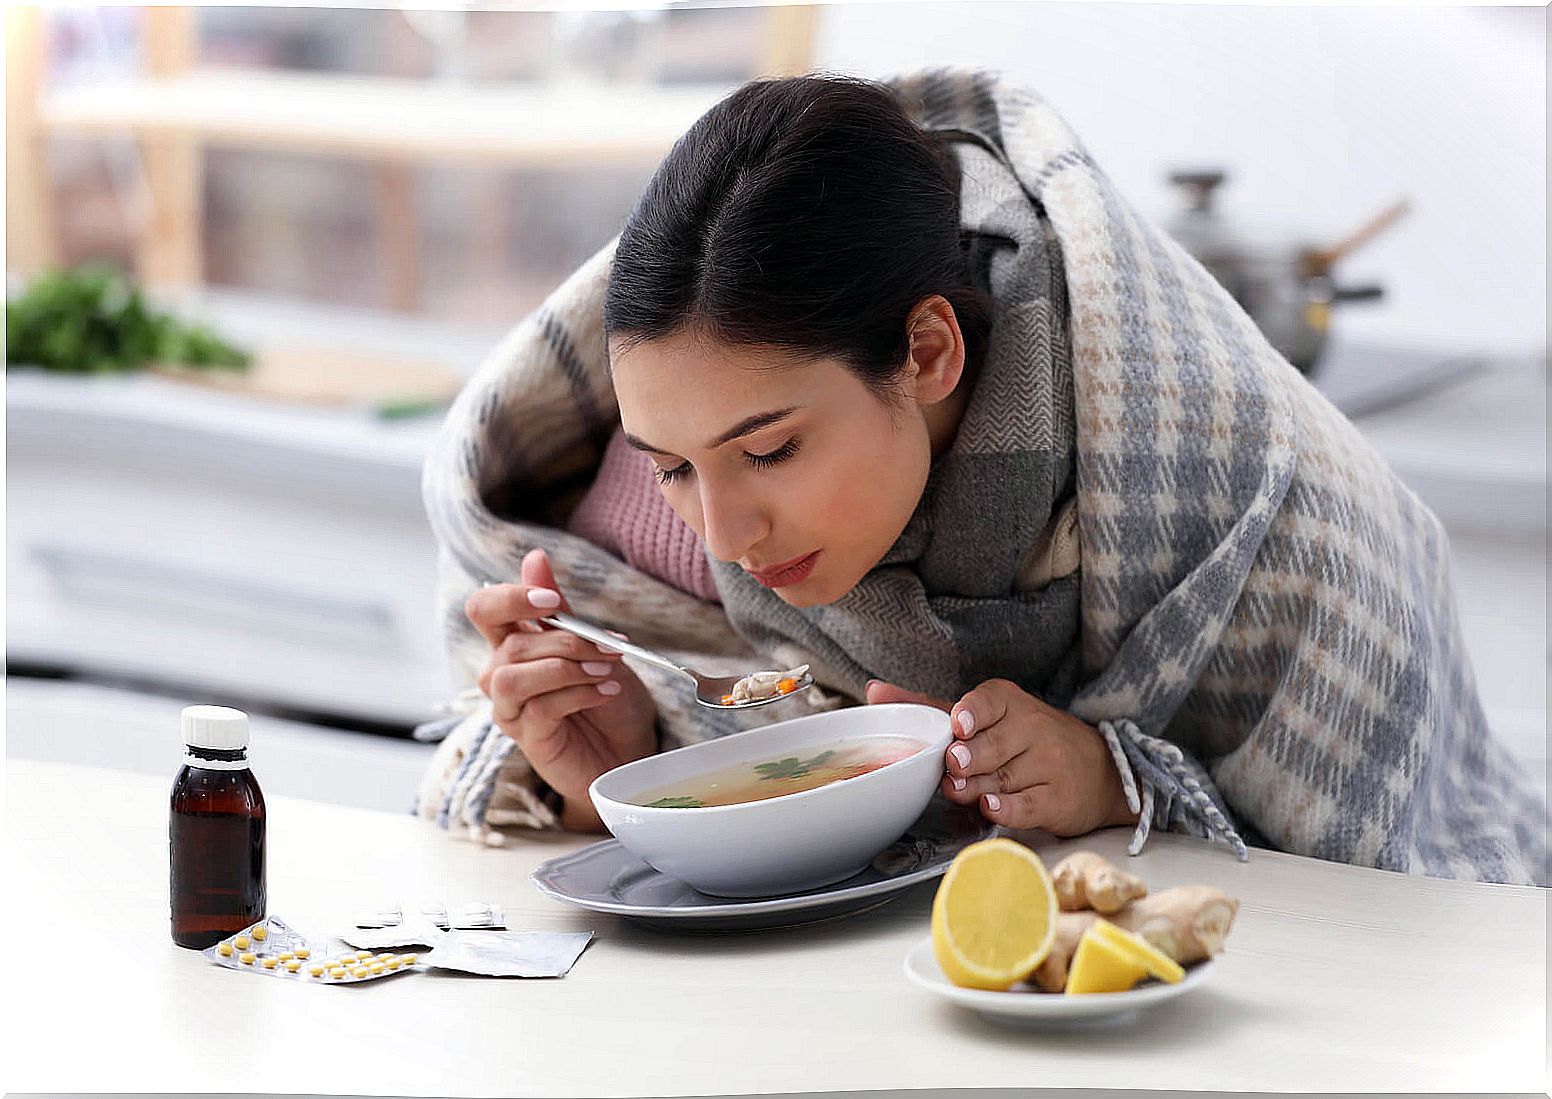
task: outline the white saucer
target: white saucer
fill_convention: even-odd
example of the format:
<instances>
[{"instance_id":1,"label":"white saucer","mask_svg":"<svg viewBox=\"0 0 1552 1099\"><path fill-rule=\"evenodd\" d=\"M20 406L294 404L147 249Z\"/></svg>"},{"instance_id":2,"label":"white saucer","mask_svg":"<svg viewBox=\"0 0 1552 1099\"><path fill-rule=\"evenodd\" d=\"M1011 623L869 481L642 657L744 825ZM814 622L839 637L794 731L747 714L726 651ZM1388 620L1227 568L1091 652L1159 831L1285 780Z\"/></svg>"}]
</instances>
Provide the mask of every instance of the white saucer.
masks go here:
<instances>
[{"instance_id":1,"label":"white saucer","mask_svg":"<svg viewBox=\"0 0 1552 1099\"><path fill-rule=\"evenodd\" d=\"M1056 1028L1120 1022L1140 1011L1190 991L1207 980L1215 966L1210 960L1189 967L1183 980L1173 984L1150 981L1125 992L1072 995L1026 991L988 991L959 987L948 981L937 964L930 938L911 951L903 963L906 976L914 983L946 999L969 1008L989 1020L1007 1026L1030 1028Z\"/></svg>"},{"instance_id":2,"label":"white saucer","mask_svg":"<svg viewBox=\"0 0 1552 1099\"><path fill-rule=\"evenodd\" d=\"M751 931L806 924L853 914L879 906L909 886L943 875L960 849L997 831L973 809L956 806L936 797L909 832L874 860L871 866L848 879L813 891L763 898L733 899L708 896L658 871L624 849L617 840L607 840L541 864L530 876L536 887L550 897L591 910L613 914L664 930L700 932Z\"/></svg>"}]
</instances>

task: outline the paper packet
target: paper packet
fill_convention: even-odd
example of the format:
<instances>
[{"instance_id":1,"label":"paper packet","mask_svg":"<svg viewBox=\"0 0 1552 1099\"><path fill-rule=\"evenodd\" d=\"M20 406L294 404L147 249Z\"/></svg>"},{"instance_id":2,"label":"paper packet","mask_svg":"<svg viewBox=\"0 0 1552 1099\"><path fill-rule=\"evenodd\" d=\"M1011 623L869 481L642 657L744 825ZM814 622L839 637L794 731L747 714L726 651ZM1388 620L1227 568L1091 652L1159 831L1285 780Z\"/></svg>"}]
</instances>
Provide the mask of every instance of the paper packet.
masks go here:
<instances>
[{"instance_id":1,"label":"paper packet","mask_svg":"<svg viewBox=\"0 0 1552 1099\"><path fill-rule=\"evenodd\" d=\"M483 932L450 931L445 933L433 950L422 957L425 966L487 976L544 977L562 977L569 971L593 937L593 932L566 933L489 931Z\"/></svg>"}]
</instances>

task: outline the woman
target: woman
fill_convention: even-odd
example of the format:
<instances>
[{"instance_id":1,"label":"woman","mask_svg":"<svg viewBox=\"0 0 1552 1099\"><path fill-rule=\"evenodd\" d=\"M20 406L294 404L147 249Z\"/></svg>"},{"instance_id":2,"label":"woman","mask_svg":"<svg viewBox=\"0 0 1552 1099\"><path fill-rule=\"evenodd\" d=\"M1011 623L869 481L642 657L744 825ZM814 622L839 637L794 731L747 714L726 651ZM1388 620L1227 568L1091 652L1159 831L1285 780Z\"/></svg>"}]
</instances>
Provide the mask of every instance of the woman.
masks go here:
<instances>
[{"instance_id":1,"label":"woman","mask_svg":"<svg viewBox=\"0 0 1552 1099\"><path fill-rule=\"evenodd\" d=\"M1079 835L1105 825L1136 824L1135 851L1153 825L1328 858L1401 870L1512 881L1545 880L1544 814L1486 731L1453 616L1441 528L1350 427L1283 362L1206 272L1126 206L1044 102L982 76L936 73L892 87L813 77L746 86L703 116L662 163L613 249L577 274L497 356L462 398L427 476L427 500L447 557L450 593L519 573L518 580L473 591L462 608L486 645L477 683L491 705L460 723L421 794L421 812L483 828L509 822L597 829L585 788L604 769L738 725L682 703L683 690L536 620L560 605L630 630L637 640L747 669L809 663L824 689L813 705L922 699L950 710L956 727L941 792L1001 825Z\"/></svg>"}]
</instances>

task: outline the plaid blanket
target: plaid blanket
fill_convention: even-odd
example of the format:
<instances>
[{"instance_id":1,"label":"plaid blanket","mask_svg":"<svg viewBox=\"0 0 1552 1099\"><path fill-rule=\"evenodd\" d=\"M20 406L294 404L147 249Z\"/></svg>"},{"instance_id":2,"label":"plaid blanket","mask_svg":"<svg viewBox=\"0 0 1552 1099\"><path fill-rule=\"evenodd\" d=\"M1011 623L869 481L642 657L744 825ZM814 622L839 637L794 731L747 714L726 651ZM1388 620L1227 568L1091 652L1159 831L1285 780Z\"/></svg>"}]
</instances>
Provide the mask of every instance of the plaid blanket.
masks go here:
<instances>
[{"instance_id":1,"label":"plaid blanket","mask_svg":"<svg viewBox=\"0 0 1552 1099\"><path fill-rule=\"evenodd\" d=\"M471 682L485 649L462 615L462 600L480 581L510 579L528 548L545 546L574 609L708 671L811 663L821 687L774 713L731 716L694 707L681 683L644 668L666 748L816 708L856 703L869 676L951 697L996 674L1066 707L1104 732L1141 819L1133 850L1158 826L1219 838L1244 856L1247 841L1326 859L1440 876L1524 883L1546 881L1546 810L1487 730L1455 616L1442 527L1346 421L1276 353L1212 276L1119 196L1064 122L1039 96L984 74L936 71L896 81L895 91L924 127L954 141L962 172L964 226L1000 309L984 369L954 448L936 467L918 513L882 564L837 605L796 611L725 563L712 562L725 610L671 589L557 528L586 487L618 418L605 359L601 304L610 248L585 265L501 345L456 402L425 473L425 500L441 546L446 626L456 663ZM493 840L502 825L554 826L556 803L472 695L470 710L427 731L445 738L419 792L419 814ZM1072 570L1029 568L1074 518L1079 562Z\"/></svg>"}]
</instances>

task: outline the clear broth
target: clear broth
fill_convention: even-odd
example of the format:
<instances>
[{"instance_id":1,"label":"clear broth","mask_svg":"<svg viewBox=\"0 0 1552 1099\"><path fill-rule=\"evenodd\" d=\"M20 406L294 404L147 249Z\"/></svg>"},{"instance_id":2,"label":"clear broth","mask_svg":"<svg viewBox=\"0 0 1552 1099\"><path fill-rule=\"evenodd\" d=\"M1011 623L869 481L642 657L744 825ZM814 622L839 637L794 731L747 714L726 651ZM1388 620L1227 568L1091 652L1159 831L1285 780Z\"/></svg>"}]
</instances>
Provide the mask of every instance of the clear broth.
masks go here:
<instances>
[{"instance_id":1,"label":"clear broth","mask_svg":"<svg viewBox=\"0 0 1552 1099\"><path fill-rule=\"evenodd\" d=\"M856 739L834 748L819 747L687 778L670 785L635 797L631 803L646 807L689 808L733 805L798 793L863 775L909 757L926 748L926 742L903 736L875 736Z\"/></svg>"}]
</instances>

